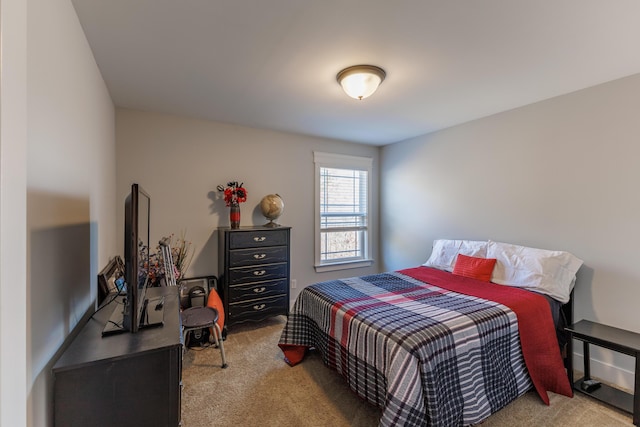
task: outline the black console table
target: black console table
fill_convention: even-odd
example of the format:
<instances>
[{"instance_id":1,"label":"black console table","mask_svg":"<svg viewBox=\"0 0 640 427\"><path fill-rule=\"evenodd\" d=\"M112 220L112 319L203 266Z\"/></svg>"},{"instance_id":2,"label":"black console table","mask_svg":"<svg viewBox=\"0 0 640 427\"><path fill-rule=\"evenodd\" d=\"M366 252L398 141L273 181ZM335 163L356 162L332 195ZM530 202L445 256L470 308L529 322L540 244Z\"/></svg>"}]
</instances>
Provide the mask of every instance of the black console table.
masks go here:
<instances>
[{"instance_id":1,"label":"black console table","mask_svg":"<svg viewBox=\"0 0 640 427\"><path fill-rule=\"evenodd\" d=\"M82 328L80 332L53 367L54 381L54 418L56 426L98 427L123 426L176 426L180 425L182 351L178 291L177 287L148 288L147 297L152 298L164 295L164 325L142 329L134 334L128 332L102 337L102 330L114 307L108 306L97 312Z\"/></svg>"},{"instance_id":2,"label":"black console table","mask_svg":"<svg viewBox=\"0 0 640 427\"><path fill-rule=\"evenodd\" d=\"M573 383L572 352L568 352L569 366L569 377L575 390L584 393L624 411L633 414L633 425L640 425L640 334L616 328L585 320L581 320L565 329L575 339L583 341L584 369L584 376ZM595 345L635 357L635 387L634 394L630 394L610 386L603 384L591 391L583 390L583 382L591 379L589 344Z\"/></svg>"}]
</instances>

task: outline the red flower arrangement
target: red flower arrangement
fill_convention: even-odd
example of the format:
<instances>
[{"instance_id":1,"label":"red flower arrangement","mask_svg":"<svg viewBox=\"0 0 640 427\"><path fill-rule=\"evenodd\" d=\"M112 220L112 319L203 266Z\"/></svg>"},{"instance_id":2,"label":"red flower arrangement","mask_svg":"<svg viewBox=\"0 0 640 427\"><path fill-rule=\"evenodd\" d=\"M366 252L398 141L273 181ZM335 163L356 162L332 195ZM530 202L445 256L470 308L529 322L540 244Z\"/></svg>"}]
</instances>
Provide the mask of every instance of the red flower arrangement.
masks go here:
<instances>
[{"instance_id":1,"label":"red flower arrangement","mask_svg":"<svg viewBox=\"0 0 640 427\"><path fill-rule=\"evenodd\" d=\"M217 189L224 193L224 200L227 207L233 206L237 206L241 203L246 202L247 198L247 192L242 183L238 184L237 180L232 182L228 182L226 187L221 186L223 185L218 185Z\"/></svg>"}]
</instances>

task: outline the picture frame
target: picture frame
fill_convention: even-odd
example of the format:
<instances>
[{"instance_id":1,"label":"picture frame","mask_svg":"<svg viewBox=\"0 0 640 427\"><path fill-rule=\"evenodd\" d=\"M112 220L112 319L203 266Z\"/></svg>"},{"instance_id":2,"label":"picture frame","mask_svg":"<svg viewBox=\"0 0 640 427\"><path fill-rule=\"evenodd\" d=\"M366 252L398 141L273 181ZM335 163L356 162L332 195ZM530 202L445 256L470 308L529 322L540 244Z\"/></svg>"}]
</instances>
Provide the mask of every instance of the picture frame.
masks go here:
<instances>
[{"instance_id":1,"label":"picture frame","mask_svg":"<svg viewBox=\"0 0 640 427\"><path fill-rule=\"evenodd\" d=\"M112 293L120 292L116 284L117 279L124 275L124 264L120 256L116 255L109 262L98 274L98 305L101 305L105 298Z\"/></svg>"}]
</instances>

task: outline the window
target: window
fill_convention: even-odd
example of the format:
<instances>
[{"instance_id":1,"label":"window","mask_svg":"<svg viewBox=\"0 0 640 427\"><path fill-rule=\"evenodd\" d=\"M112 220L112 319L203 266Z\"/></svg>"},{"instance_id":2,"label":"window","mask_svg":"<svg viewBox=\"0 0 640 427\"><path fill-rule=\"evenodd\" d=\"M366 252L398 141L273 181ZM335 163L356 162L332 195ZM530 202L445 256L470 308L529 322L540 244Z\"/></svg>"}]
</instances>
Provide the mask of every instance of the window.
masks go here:
<instances>
[{"instance_id":1,"label":"window","mask_svg":"<svg viewBox=\"0 0 640 427\"><path fill-rule=\"evenodd\" d=\"M315 152L314 157L316 176L316 230L315 263L316 271L325 271L366 266L371 264L370 253L369 219L370 181L372 166L372 158L367 158Z\"/></svg>"}]
</instances>

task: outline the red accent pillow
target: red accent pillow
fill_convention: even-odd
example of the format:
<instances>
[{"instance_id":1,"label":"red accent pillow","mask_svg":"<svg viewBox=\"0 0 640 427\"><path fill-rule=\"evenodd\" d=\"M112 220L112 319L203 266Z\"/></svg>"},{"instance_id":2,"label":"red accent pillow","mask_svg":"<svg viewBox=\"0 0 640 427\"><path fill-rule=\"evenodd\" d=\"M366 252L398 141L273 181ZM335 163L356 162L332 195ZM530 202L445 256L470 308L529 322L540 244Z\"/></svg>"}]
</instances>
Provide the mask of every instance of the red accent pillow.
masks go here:
<instances>
[{"instance_id":1,"label":"red accent pillow","mask_svg":"<svg viewBox=\"0 0 640 427\"><path fill-rule=\"evenodd\" d=\"M453 274L477 279L483 281L489 282L497 260L494 258L483 258L467 256L462 254L458 254L453 270Z\"/></svg>"}]
</instances>

